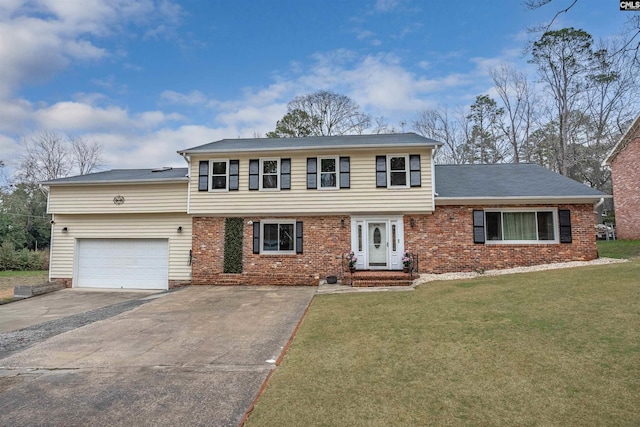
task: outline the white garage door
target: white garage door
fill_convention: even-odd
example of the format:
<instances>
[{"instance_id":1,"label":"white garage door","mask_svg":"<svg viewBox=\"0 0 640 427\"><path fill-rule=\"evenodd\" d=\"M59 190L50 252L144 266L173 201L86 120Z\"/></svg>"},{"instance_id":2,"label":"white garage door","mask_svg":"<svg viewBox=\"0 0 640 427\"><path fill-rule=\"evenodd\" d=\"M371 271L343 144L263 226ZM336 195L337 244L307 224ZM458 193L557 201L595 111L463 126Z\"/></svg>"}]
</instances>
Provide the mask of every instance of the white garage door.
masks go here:
<instances>
[{"instance_id":1,"label":"white garage door","mask_svg":"<svg viewBox=\"0 0 640 427\"><path fill-rule=\"evenodd\" d=\"M78 239L77 246L76 287L131 289L168 289L168 241L164 239Z\"/></svg>"}]
</instances>

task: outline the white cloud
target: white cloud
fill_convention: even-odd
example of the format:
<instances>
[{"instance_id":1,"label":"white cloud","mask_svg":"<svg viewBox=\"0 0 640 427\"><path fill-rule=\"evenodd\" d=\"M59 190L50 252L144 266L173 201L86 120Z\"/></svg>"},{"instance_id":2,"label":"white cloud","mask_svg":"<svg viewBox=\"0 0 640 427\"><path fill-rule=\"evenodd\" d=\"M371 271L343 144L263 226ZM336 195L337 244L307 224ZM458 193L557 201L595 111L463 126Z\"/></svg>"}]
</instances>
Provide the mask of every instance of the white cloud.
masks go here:
<instances>
[{"instance_id":1,"label":"white cloud","mask_svg":"<svg viewBox=\"0 0 640 427\"><path fill-rule=\"evenodd\" d=\"M177 92L170 90L164 90L160 95L160 104L165 105L185 105L189 106L198 105L203 105L207 103L208 99L202 92L195 90L190 92L186 94Z\"/></svg>"}]
</instances>

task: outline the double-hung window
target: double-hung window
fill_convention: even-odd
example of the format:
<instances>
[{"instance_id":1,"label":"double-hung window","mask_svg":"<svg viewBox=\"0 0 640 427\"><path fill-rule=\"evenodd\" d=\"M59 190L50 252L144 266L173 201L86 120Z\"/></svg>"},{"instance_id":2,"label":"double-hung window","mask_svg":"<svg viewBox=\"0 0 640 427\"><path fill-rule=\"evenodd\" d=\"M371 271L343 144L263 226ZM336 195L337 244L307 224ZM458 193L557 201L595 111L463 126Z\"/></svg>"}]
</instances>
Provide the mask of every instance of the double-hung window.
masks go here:
<instances>
[{"instance_id":1,"label":"double-hung window","mask_svg":"<svg viewBox=\"0 0 640 427\"><path fill-rule=\"evenodd\" d=\"M419 154L413 154L411 155L380 155L375 157L376 188L396 188L421 187L421 163Z\"/></svg>"},{"instance_id":2,"label":"double-hung window","mask_svg":"<svg viewBox=\"0 0 640 427\"><path fill-rule=\"evenodd\" d=\"M261 253L279 253L292 254L296 253L295 248L296 237L295 230L296 221L261 221L262 229Z\"/></svg>"},{"instance_id":3,"label":"double-hung window","mask_svg":"<svg viewBox=\"0 0 640 427\"><path fill-rule=\"evenodd\" d=\"M408 187L408 167L409 165L408 156L388 156L387 160L388 164L388 177L389 187Z\"/></svg>"},{"instance_id":4,"label":"double-hung window","mask_svg":"<svg viewBox=\"0 0 640 427\"><path fill-rule=\"evenodd\" d=\"M211 186L210 190L215 191L224 191L228 190L229 160L211 160L210 162L211 180L210 178Z\"/></svg>"},{"instance_id":5,"label":"double-hung window","mask_svg":"<svg viewBox=\"0 0 640 427\"><path fill-rule=\"evenodd\" d=\"M338 160L338 157L318 157L319 165L319 169L318 173L319 177L319 189L335 189L339 188Z\"/></svg>"},{"instance_id":6,"label":"double-hung window","mask_svg":"<svg viewBox=\"0 0 640 427\"><path fill-rule=\"evenodd\" d=\"M485 229L487 242L530 243L558 243L558 233L556 224L558 223L556 209L542 209L540 210L507 210L485 211Z\"/></svg>"},{"instance_id":7,"label":"double-hung window","mask_svg":"<svg viewBox=\"0 0 640 427\"><path fill-rule=\"evenodd\" d=\"M279 182L280 164L280 159L260 159L260 190L279 190L280 188Z\"/></svg>"}]
</instances>

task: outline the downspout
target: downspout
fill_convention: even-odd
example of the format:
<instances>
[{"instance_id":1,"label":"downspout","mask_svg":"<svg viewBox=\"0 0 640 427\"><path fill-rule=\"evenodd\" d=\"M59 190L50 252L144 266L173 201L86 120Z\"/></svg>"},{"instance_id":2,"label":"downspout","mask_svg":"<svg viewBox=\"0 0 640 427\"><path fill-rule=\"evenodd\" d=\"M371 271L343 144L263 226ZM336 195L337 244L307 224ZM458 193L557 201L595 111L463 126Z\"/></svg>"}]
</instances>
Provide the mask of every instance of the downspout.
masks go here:
<instances>
[{"instance_id":1,"label":"downspout","mask_svg":"<svg viewBox=\"0 0 640 427\"><path fill-rule=\"evenodd\" d=\"M432 150L431 163L431 170L432 192L432 212L435 211L435 198L437 194L436 192L435 171L435 157L440 146L438 145Z\"/></svg>"},{"instance_id":2,"label":"downspout","mask_svg":"<svg viewBox=\"0 0 640 427\"><path fill-rule=\"evenodd\" d=\"M189 181L187 191L187 214L190 214L190 195L191 193L190 188L191 184L190 175L191 170L190 169L191 166L190 157L187 153L180 153L180 154L186 162L188 166L187 178L188 177L189 177Z\"/></svg>"},{"instance_id":3,"label":"downspout","mask_svg":"<svg viewBox=\"0 0 640 427\"><path fill-rule=\"evenodd\" d=\"M600 198L600 202L599 200L594 206L594 213L598 214L598 208L603 205L605 200L604 198Z\"/></svg>"}]
</instances>

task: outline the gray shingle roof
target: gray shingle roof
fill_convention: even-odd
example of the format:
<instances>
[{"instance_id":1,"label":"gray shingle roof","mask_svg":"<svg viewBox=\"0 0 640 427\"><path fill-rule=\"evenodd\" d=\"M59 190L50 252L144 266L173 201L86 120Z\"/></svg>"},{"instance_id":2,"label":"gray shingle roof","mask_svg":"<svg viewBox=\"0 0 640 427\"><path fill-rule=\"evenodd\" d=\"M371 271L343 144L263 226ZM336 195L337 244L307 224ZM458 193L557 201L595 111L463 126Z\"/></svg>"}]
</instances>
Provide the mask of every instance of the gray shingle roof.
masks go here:
<instances>
[{"instance_id":1,"label":"gray shingle roof","mask_svg":"<svg viewBox=\"0 0 640 427\"><path fill-rule=\"evenodd\" d=\"M299 138L261 138L239 139L224 139L199 146L179 151L180 154L185 153L189 154L227 152L286 151L331 148L337 149L358 148L370 148L405 146L440 146L440 142L412 133L396 133L392 134L366 135L319 136Z\"/></svg>"},{"instance_id":2,"label":"gray shingle roof","mask_svg":"<svg viewBox=\"0 0 640 427\"><path fill-rule=\"evenodd\" d=\"M57 179L40 183L44 185L85 184L124 183L134 182L138 183L153 182L187 181L188 168L160 168L158 169L117 169L89 174Z\"/></svg>"},{"instance_id":3,"label":"gray shingle roof","mask_svg":"<svg viewBox=\"0 0 640 427\"><path fill-rule=\"evenodd\" d=\"M597 190L535 164L492 164L490 165L436 165L435 173L437 198L504 198L547 197L588 197L599 198L608 196Z\"/></svg>"}]
</instances>

